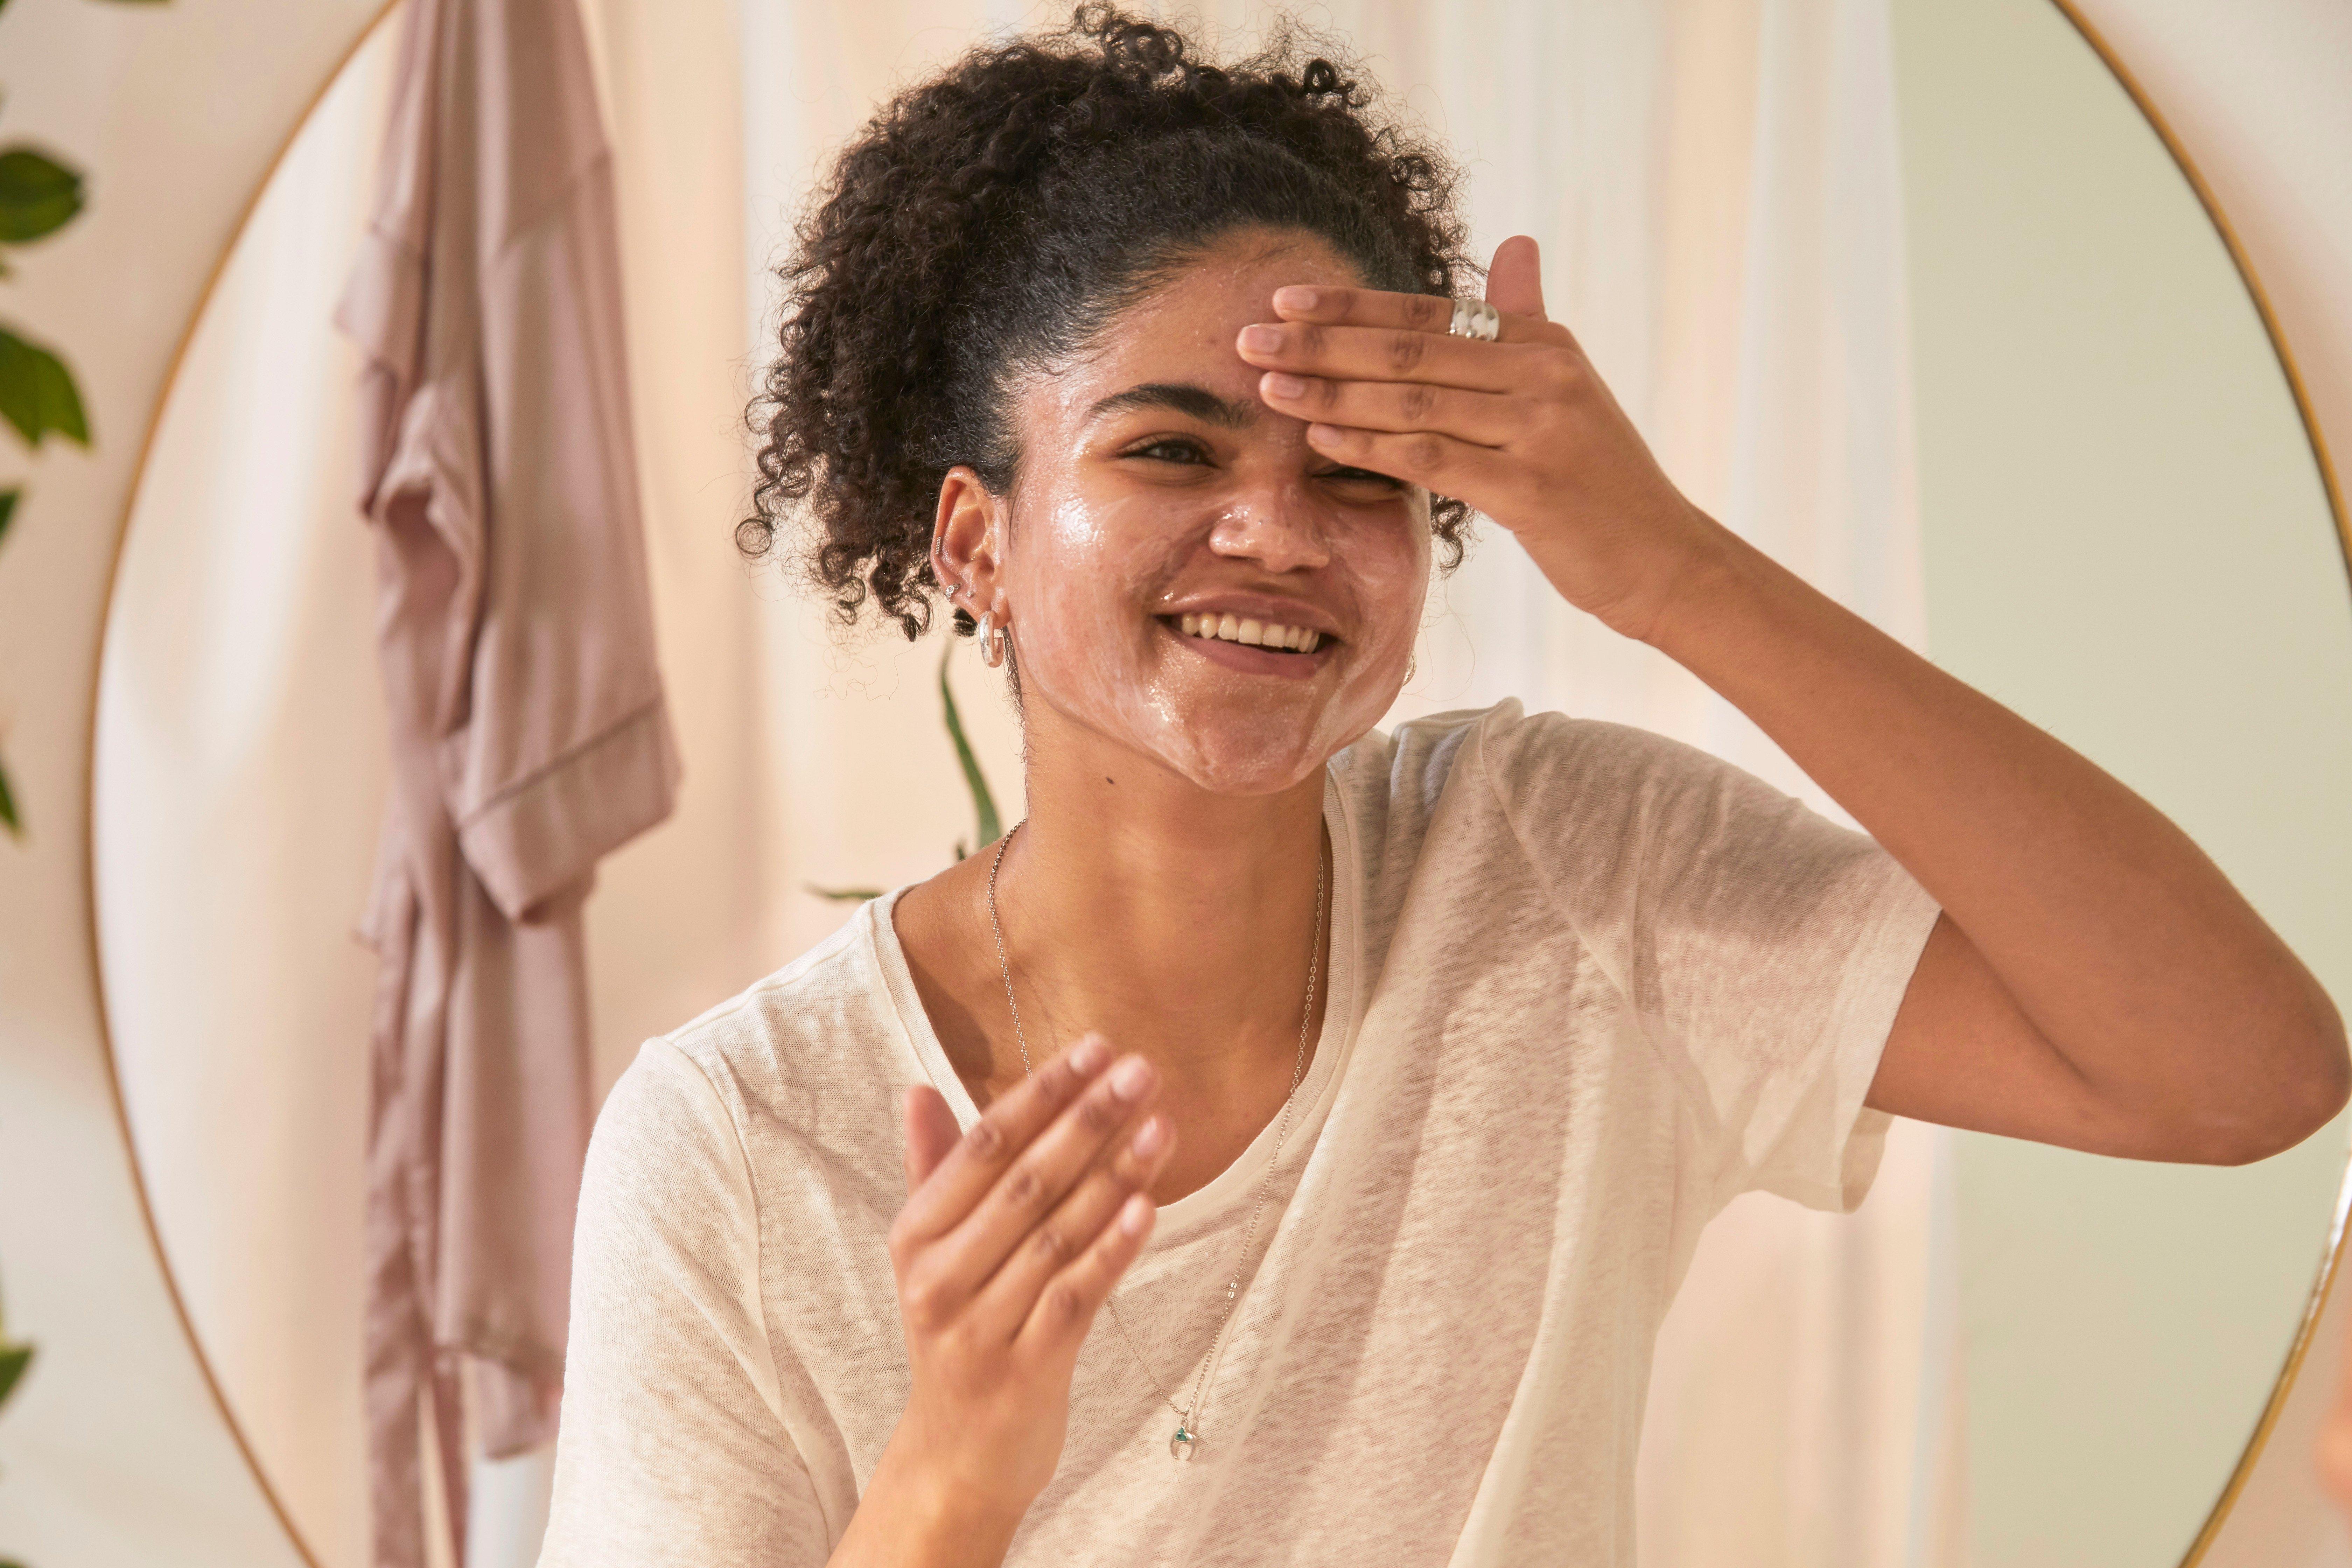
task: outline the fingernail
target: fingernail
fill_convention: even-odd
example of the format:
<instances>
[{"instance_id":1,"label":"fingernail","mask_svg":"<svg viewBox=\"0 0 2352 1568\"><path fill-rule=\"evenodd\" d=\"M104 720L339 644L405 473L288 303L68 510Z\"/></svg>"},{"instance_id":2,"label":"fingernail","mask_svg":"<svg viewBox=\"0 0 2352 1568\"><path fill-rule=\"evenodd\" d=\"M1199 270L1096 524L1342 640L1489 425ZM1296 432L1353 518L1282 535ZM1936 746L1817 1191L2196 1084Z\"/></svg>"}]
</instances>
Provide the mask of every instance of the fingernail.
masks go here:
<instances>
[{"instance_id":1,"label":"fingernail","mask_svg":"<svg viewBox=\"0 0 2352 1568\"><path fill-rule=\"evenodd\" d=\"M1320 291L1315 288L1300 286L1286 286L1276 289L1273 297L1273 301L1278 309L1305 310L1314 309L1321 302Z\"/></svg>"},{"instance_id":2,"label":"fingernail","mask_svg":"<svg viewBox=\"0 0 2352 1568\"><path fill-rule=\"evenodd\" d=\"M1302 378L1281 372L1268 372L1261 378L1264 390L1272 395L1290 399L1301 398L1307 391L1307 383Z\"/></svg>"},{"instance_id":3,"label":"fingernail","mask_svg":"<svg viewBox=\"0 0 2352 1568\"><path fill-rule=\"evenodd\" d=\"M1070 1053L1070 1062L1073 1068L1081 1075L1090 1077L1100 1069L1107 1062L1109 1053L1107 1044L1098 1037L1087 1037L1074 1047Z\"/></svg>"},{"instance_id":4,"label":"fingernail","mask_svg":"<svg viewBox=\"0 0 2352 1568\"><path fill-rule=\"evenodd\" d=\"M1122 1231L1129 1237L1139 1235L1149 1221L1152 1209L1150 1200L1141 1194L1132 1194L1120 1211L1118 1223Z\"/></svg>"},{"instance_id":5,"label":"fingernail","mask_svg":"<svg viewBox=\"0 0 2352 1568\"><path fill-rule=\"evenodd\" d=\"M1121 1098L1133 1099L1139 1097L1150 1082L1152 1069L1149 1062L1139 1057L1130 1057L1113 1071L1110 1080L1111 1090Z\"/></svg>"},{"instance_id":6,"label":"fingernail","mask_svg":"<svg viewBox=\"0 0 2352 1568\"><path fill-rule=\"evenodd\" d=\"M1260 324L1245 327L1240 335L1241 348L1253 352L1266 353L1279 349L1283 340L1280 328Z\"/></svg>"},{"instance_id":7,"label":"fingernail","mask_svg":"<svg viewBox=\"0 0 2352 1568\"><path fill-rule=\"evenodd\" d=\"M1326 446L1338 444L1342 437L1339 427L1319 423L1311 423L1306 432L1307 437L1311 444Z\"/></svg>"},{"instance_id":8,"label":"fingernail","mask_svg":"<svg viewBox=\"0 0 2352 1568\"><path fill-rule=\"evenodd\" d=\"M1130 1146L1136 1157L1149 1159L1164 1145L1167 1123L1164 1118L1156 1115L1148 1119L1136 1134Z\"/></svg>"}]
</instances>

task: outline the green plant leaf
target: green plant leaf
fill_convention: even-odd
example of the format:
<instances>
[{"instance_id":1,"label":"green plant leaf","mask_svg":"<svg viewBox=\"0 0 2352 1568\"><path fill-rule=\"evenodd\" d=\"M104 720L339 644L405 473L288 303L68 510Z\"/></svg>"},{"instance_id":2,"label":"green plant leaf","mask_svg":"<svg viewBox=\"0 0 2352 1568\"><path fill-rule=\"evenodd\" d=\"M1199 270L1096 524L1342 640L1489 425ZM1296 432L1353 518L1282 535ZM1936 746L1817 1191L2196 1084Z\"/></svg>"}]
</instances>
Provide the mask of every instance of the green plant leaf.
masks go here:
<instances>
[{"instance_id":1,"label":"green plant leaf","mask_svg":"<svg viewBox=\"0 0 2352 1568\"><path fill-rule=\"evenodd\" d=\"M23 838L24 830L14 799L11 786L4 766L0 766L0 828L5 828L13 837Z\"/></svg>"},{"instance_id":2,"label":"green plant leaf","mask_svg":"<svg viewBox=\"0 0 2352 1568\"><path fill-rule=\"evenodd\" d=\"M990 844L1002 835L1001 820L992 793L965 733L949 682L949 670L956 644L950 639L942 658L939 679L947 730L952 741L974 807L978 825L976 847ZM964 858L959 843L957 859Z\"/></svg>"},{"instance_id":3,"label":"green plant leaf","mask_svg":"<svg viewBox=\"0 0 2352 1568\"><path fill-rule=\"evenodd\" d=\"M882 896L882 890L856 889L831 889L820 888L811 884L804 884L804 890L815 896L833 901L862 901L874 900Z\"/></svg>"},{"instance_id":4,"label":"green plant leaf","mask_svg":"<svg viewBox=\"0 0 2352 1568\"><path fill-rule=\"evenodd\" d=\"M14 511L22 493L20 489L0 489L0 540L5 540ZM5 0L0 0L0 4L5 4Z\"/></svg>"},{"instance_id":5,"label":"green plant leaf","mask_svg":"<svg viewBox=\"0 0 2352 1568\"><path fill-rule=\"evenodd\" d=\"M81 174L28 146L17 145L0 151L0 243L19 244L45 237L64 226L83 209Z\"/></svg>"},{"instance_id":6,"label":"green plant leaf","mask_svg":"<svg viewBox=\"0 0 2352 1568\"><path fill-rule=\"evenodd\" d=\"M29 1344L0 1344L0 1406L5 1405L31 1361L35 1348Z\"/></svg>"},{"instance_id":7,"label":"green plant leaf","mask_svg":"<svg viewBox=\"0 0 2352 1568\"><path fill-rule=\"evenodd\" d=\"M78 392L67 367L55 354L5 329L0 329L0 413L30 447L38 447L46 435L53 431L86 447L89 442L87 422Z\"/></svg>"}]
</instances>

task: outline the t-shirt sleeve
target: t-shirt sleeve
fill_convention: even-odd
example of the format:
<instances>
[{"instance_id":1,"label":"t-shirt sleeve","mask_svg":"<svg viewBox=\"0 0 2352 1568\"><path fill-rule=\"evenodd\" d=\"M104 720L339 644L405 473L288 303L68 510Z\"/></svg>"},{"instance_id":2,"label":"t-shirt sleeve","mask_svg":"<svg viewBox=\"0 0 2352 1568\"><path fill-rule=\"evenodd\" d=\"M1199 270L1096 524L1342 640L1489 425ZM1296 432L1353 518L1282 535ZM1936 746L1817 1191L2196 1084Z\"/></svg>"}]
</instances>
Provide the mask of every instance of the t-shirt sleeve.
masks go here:
<instances>
[{"instance_id":1,"label":"t-shirt sleeve","mask_svg":"<svg viewBox=\"0 0 2352 1568\"><path fill-rule=\"evenodd\" d=\"M830 1555L829 1535L809 1476L786 1431L759 1292L759 1236L751 1173L732 1121L707 1077L676 1045L652 1039L614 1087L598 1120L586 1160L574 1247L571 1323L550 1520L538 1568L814 1568Z\"/></svg>"},{"instance_id":2,"label":"t-shirt sleeve","mask_svg":"<svg viewBox=\"0 0 2352 1568\"><path fill-rule=\"evenodd\" d=\"M1717 1205L1759 1187L1826 1211L1849 1212L1862 1202L1875 1174L1891 1117L1863 1103L1939 905L1875 839L1831 820L1745 770L1688 744L1635 727L1549 713L1496 713L1483 750L1507 816L1539 876L1630 1003L1640 1028L1680 1084L1694 1121L1691 1154Z\"/></svg>"}]
</instances>

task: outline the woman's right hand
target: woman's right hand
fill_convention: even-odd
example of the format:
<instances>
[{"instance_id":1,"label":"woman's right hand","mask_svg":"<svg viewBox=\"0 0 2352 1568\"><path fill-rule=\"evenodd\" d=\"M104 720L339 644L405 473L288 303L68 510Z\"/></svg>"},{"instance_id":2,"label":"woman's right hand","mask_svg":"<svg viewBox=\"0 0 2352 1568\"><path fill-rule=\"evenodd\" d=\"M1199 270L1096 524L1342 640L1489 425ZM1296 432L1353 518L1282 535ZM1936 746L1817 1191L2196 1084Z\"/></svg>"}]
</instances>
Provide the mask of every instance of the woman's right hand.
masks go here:
<instances>
[{"instance_id":1,"label":"woman's right hand","mask_svg":"<svg viewBox=\"0 0 2352 1568\"><path fill-rule=\"evenodd\" d=\"M911 1394L875 1479L910 1488L922 1512L1005 1537L1055 1473L1066 1436L1071 1377L1078 1347L1115 1283L1142 1249L1156 1213L1146 1190L1164 1165L1175 1140L1167 1117L1151 1112L1160 1076L1140 1056L1117 1060L1100 1037L1087 1036L993 1104L961 1135L942 1097L926 1086L906 1094L906 1166L910 1194L887 1237L911 1372Z\"/></svg>"}]
</instances>

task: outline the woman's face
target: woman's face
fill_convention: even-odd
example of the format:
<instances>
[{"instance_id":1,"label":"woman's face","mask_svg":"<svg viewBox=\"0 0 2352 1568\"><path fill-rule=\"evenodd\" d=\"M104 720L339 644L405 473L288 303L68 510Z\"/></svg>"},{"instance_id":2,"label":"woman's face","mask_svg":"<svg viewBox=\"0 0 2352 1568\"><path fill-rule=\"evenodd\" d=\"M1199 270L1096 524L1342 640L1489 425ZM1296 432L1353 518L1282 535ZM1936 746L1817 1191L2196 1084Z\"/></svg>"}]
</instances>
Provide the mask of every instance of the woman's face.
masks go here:
<instances>
[{"instance_id":1,"label":"woman's face","mask_svg":"<svg viewBox=\"0 0 2352 1568\"><path fill-rule=\"evenodd\" d=\"M1361 279L1328 243L1303 234L1257 229L1232 235L1167 285L1114 318L1090 352L1017 394L1013 414L1023 456L999 578L1013 631L1032 747L1055 744L1066 724L1156 760L1210 792L1256 795L1295 786L1381 719L1402 684L1427 588L1431 552L1428 492L1330 459L1307 444L1304 421L1275 412L1258 397L1259 373L1235 353L1243 327L1276 319L1270 297L1283 284L1361 285Z\"/></svg>"}]
</instances>

